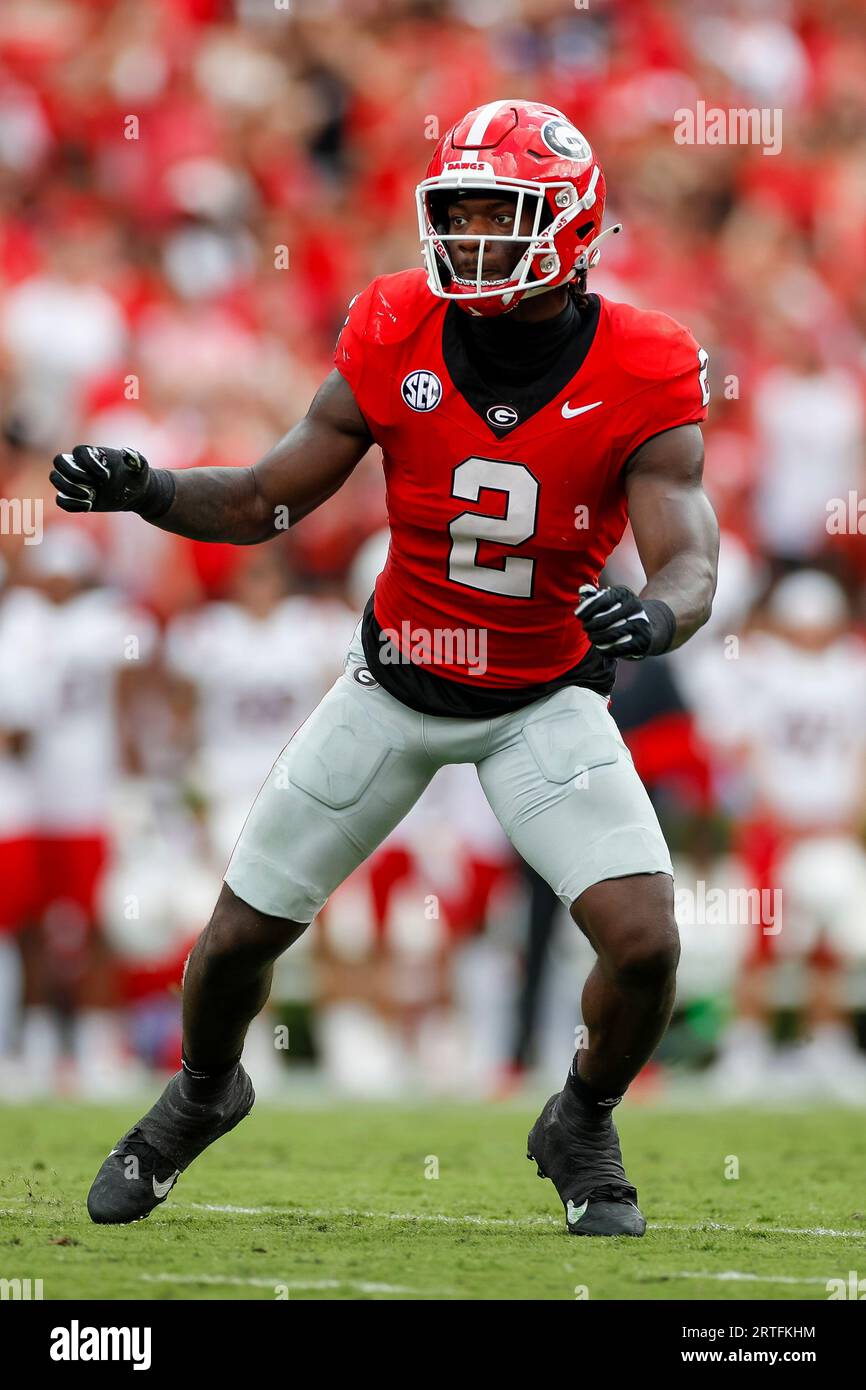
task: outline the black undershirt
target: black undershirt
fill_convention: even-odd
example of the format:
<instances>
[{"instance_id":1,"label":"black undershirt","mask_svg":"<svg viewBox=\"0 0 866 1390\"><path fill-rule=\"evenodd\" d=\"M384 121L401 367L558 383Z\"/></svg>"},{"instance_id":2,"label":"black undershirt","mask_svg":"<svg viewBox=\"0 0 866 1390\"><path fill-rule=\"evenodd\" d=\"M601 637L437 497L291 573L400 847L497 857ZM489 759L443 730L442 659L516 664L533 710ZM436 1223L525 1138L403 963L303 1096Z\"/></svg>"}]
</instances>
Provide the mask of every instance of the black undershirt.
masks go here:
<instances>
[{"instance_id":1,"label":"black undershirt","mask_svg":"<svg viewBox=\"0 0 866 1390\"><path fill-rule=\"evenodd\" d=\"M557 317L536 323L523 323L510 317L487 319L470 317L455 304L448 305L443 326L443 355L450 376L471 407L484 417L491 406L508 404L523 421L554 399L579 369L594 338L601 306L594 295L580 312L570 294L567 305ZM390 694L415 711L443 717L488 718L519 709L568 685L579 685L607 696L613 688L616 662L592 648L576 666L550 680L516 689L487 687L449 680L416 663L382 663L378 656L382 649L381 628L375 619L372 595L364 611L361 637L370 673ZM503 439L510 429L495 427L488 422L494 434Z\"/></svg>"},{"instance_id":2,"label":"black undershirt","mask_svg":"<svg viewBox=\"0 0 866 1390\"><path fill-rule=\"evenodd\" d=\"M524 323L511 317L475 318L459 310L454 322L462 330L461 337L473 367L493 385L521 386L544 377L561 356L566 345L577 333L581 317L570 294L566 307L554 318L536 322Z\"/></svg>"}]
</instances>

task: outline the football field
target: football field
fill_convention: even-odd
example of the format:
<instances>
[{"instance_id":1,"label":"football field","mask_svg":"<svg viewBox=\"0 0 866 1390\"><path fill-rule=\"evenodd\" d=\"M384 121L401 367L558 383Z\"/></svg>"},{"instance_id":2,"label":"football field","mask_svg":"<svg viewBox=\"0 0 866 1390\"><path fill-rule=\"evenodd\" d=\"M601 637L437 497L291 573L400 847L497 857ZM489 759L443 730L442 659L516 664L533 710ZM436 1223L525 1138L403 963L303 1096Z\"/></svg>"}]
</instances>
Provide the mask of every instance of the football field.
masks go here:
<instances>
[{"instance_id":1,"label":"football field","mask_svg":"<svg viewBox=\"0 0 866 1390\"><path fill-rule=\"evenodd\" d=\"M353 1105L279 1109L258 1105L249 1119L194 1164L165 1203L144 1222L128 1227L95 1227L86 1216L85 1192L104 1155L141 1109L54 1104L0 1110L0 1278L42 1279L44 1299L545 1299L827 1300L827 1282L866 1268L866 1135L861 1112L830 1109L794 1112L718 1110L689 1113L632 1107L617 1117L628 1171L650 1225L644 1240L570 1238L554 1189L525 1158L525 1137L538 1107L478 1105L408 1108Z\"/></svg>"}]
</instances>

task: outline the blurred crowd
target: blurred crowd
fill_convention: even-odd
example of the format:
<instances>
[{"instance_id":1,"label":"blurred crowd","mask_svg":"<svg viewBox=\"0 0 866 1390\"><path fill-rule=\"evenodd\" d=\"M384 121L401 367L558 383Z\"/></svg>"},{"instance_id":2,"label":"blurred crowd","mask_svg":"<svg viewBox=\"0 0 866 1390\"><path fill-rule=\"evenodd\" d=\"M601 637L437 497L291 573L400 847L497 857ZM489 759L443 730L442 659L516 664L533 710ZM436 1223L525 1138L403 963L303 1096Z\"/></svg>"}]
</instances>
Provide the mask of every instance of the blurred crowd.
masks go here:
<instances>
[{"instance_id":1,"label":"blurred crowd","mask_svg":"<svg viewBox=\"0 0 866 1390\"><path fill-rule=\"evenodd\" d=\"M709 1067L720 1095L832 1093L865 1103L866 908L866 14L858 0L606 0L91 0L7 0L0 10L0 834L0 1093L114 1092L151 1068L177 1065L179 980L185 954L208 918L235 835L275 757L333 680L382 560L383 482L374 449L337 496L288 535L254 551L177 539L126 514L71 519L58 513L47 478L52 455L79 442L135 446L157 467L251 464L299 419L327 371L349 300L376 275L420 264L413 193L440 135L467 110L503 95L549 101L586 133L606 170L609 222L622 221L588 289L680 318L711 354L706 483L723 530L719 593L712 622L682 652L620 672L612 708L660 812L674 852L684 950L677 1020L641 1084L651 1088L679 1069ZM250 1034L260 1072L277 1087L309 1060L348 1093L390 1095L409 1088L501 1091L539 1070L560 1077L579 1025L579 985L592 956L560 908L514 859L467 769L449 769L378 856L348 882L279 969L272 1007ZM678 143L675 113L698 105L781 111L781 150L750 143ZM627 536L609 573L639 587L641 570Z\"/></svg>"}]
</instances>

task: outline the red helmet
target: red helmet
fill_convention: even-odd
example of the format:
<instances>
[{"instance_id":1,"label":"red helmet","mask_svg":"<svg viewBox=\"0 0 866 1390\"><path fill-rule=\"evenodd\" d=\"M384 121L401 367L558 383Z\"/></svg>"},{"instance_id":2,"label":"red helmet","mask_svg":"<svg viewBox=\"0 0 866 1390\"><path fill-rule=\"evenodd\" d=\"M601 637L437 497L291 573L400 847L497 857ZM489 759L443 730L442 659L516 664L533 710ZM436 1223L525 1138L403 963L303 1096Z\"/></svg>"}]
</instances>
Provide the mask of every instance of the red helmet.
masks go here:
<instances>
[{"instance_id":1,"label":"red helmet","mask_svg":"<svg viewBox=\"0 0 866 1390\"><path fill-rule=\"evenodd\" d=\"M439 298L456 300L467 312L477 315L497 315L513 310L522 299L568 283L598 261L605 200L605 183L602 170L586 139L559 110L542 104L519 100L499 100L470 112L446 133L437 146L424 179L416 189L420 236L430 291ZM465 233L448 233L447 207L457 193L483 196L495 190L517 198L513 231L503 235L509 240L527 245L508 279L482 280L485 243L494 238L480 237L475 278L459 278L449 255L449 242L466 239ZM532 214L531 231L521 233L521 216L526 206Z\"/></svg>"}]
</instances>

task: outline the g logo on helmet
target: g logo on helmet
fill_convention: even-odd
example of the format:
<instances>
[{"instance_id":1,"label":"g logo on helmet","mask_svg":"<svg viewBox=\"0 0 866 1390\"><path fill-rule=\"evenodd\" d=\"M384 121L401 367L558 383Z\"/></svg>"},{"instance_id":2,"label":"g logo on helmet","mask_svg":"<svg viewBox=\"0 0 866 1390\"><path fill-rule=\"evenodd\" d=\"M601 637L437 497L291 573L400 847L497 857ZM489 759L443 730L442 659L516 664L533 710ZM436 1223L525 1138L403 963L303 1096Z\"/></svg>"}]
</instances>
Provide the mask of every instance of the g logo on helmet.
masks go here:
<instances>
[{"instance_id":1,"label":"g logo on helmet","mask_svg":"<svg viewBox=\"0 0 866 1390\"><path fill-rule=\"evenodd\" d=\"M519 419L518 412L509 405L500 405L498 406L490 407L486 413L487 419L490 424L501 429L510 428L517 424Z\"/></svg>"},{"instance_id":2,"label":"g logo on helmet","mask_svg":"<svg viewBox=\"0 0 866 1390\"><path fill-rule=\"evenodd\" d=\"M591 149L586 139L577 128L564 119L550 119L541 130L541 137L548 149L564 158L577 161L586 161L592 158Z\"/></svg>"},{"instance_id":3,"label":"g logo on helmet","mask_svg":"<svg viewBox=\"0 0 866 1390\"><path fill-rule=\"evenodd\" d=\"M425 412L434 409L440 402L442 395L442 386L437 374L426 370L415 370L406 376L401 387L401 393L404 401L415 412Z\"/></svg>"}]
</instances>

